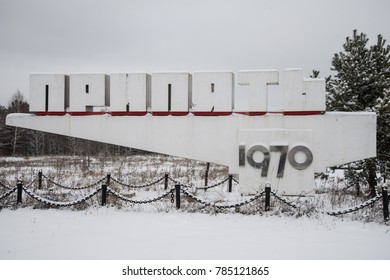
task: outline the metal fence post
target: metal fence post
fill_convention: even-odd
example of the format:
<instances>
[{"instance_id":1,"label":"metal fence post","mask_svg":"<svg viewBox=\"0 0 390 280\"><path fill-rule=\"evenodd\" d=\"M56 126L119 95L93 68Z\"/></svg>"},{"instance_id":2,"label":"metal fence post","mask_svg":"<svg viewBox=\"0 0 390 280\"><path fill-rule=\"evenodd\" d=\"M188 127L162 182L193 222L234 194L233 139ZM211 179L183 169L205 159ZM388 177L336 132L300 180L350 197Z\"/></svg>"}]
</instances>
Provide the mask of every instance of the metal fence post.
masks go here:
<instances>
[{"instance_id":1,"label":"metal fence post","mask_svg":"<svg viewBox=\"0 0 390 280\"><path fill-rule=\"evenodd\" d=\"M38 188L41 189L42 187L42 171L41 169L38 173Z\"/></svg>"},{"instance_id":2,"label":"metal fence post","mask_svg":"<svg viewBox=\"0 0 390 280\"><path fill-rule=\"evenodd\" d=\"M110 185L111 173L107 173L106 181L106 185L109 186Z\"/></svg>"},{"instance_id":3,"label":"metal fence post","mask_svg":"<svg viewBox=\"0 0 390 280\"><path fill-rule=\"evenodd\" d=\"M107 202L107 184L105 181L102 185L101 193L102 191L101 204L103 206L105 206Z\"/></svg>"},{"instance_id":4,"label":"metal fence post","mask_svg":"<svg viewBox=\"0 0 390 280\"><path fill-rule=\"evenodd\" d=\"M268 182L265 186L265 196L266 194L265 201L265 211L269 211L270 209L270 204L271 190L271 186Z\"/></svg>"},{"instance_id":5,"label":"metal fence post","mask_svg":"<svg viewBox=\"0 0 390 280\"><path fill-rule=\"evenodd\" d=\"M175 187L175 192L176 204L176 208L179 209L180 209L180 198L181 188L180 184L176 184Z\"/></svg>"},{"instance_id":6,"label":"metal fence post","mask_svg":"<svg viewBox=\"0 0 390 280\"><path fill-rule=\"evenodd\" d=\"M168 188L168 173L165 173L164 182L164 190L167 190Z\"/></svg>"},{"instance_id":7,"label":"metal fence post","mask_svg":"<svg viewBox=\"0 0 390 280\"><path fill-rule=\"evenodd\" d=\"M389 202L388 191L387 187L383 187L382 190L383 207L384 221L389 221Z\"/></svg>"},{"instance_id":8,"label":"metal fence post","mask_svg":"<svg viewBox=\"0 0 390 280\"><path fill-rule=\"evenodd\" d=\"M23 184L22 180L18 180L17 183L17 204L21 204L22 202L22 198Z\"/></svg>"},{"instance_id":9,"label":"metal fence post","mask_svg":"<svg viewBox=\"0 0 390 280\"><path fill-rule=\"evenodd\" d=\"M360 186L358 182L356 185L357 196L360 196Z\"/></svg>"},{"instance_id":10,"label":"metal fence post","mask_svg":"<svg viewBox=\"0 0 390 280\"><path fill-rule=\"evenodd\" d=\"M210 162L207 162L206 166L205 177L205 187L209 186L208 185L208 178L209 174Z\"/></svg>"},{"instance_id":11,"label":"metal fence post","mask_svg":"<svg viewBox=\"0 0 390 280\"><path fill-rule=\"evenodd\" d=\"M233 175L231 174L229 174L228 185L228 192L231 193L232 191L232 185Z\"/></svg>"}]
</instances>

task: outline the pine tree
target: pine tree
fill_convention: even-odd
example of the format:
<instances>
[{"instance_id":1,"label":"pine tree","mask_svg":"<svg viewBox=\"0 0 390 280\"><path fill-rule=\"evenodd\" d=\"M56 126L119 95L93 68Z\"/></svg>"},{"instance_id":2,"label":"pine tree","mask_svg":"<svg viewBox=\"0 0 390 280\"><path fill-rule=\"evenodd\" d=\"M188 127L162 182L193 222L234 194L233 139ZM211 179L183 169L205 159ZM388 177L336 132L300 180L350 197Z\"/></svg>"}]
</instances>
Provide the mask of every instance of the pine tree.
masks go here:
<instances>
[{"instance_id":1,"label":"pine tree","mask_svg":"<svg viewBox=\"0 0 390 280\"><path fill-rule=\"evenodd\" d=\"M353 38L346 37L346 43L343 45L344 51L335 54L332 60L332 70L337 71L336 75L327 80L327 88L328 92L327 105L328 110L345 111L363 111L376 112L377 116L377 159L370 159L349 165L346 177L357 186L363 180L368 183L372 197L376 194L377 176L378 169L384 178L389 176L389 170L388 166L390 143L390 128L389 124L390 110L390 70L390 46L386 42L381 35L378 35L376 44L368 48L367 44L369 40L364 33L358 34L357 30L353 30ZM359 168L363 171L358 172Z\"/></svg>"},{"instance_id":2,"label":"pine tree","mask_svg":"<svg viewBox=\"0 0 390 280\"><path fill-rule=\"evenodd\" d=\"M320 73L320 71L315 69L312 70L312 75L311 73L310 78L318 78Z\"/></svg>"}]
</instances>

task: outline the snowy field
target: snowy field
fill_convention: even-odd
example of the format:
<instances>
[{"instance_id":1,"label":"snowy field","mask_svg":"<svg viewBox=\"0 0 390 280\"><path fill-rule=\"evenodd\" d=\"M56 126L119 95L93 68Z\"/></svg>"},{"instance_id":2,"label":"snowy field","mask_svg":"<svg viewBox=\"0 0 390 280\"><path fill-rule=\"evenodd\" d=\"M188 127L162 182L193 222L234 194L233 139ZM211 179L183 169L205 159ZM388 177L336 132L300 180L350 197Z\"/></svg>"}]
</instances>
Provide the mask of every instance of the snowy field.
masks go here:
<instances>
[{"instance_id":1,"label":"snowy field","mask_svg":"<svg viewBox=\"0 0 390 280\"><path fill-rule=\"evenodd\" d=\"M110 196L108 206L101 206L97 196L81 206L50 209L24 194L23 204L15 207L15 193L0 203L0 260L36 259L51 260L99 260L103 259L120 260L193 260L197 259L226 260L262 259L289 260L338 260L342 259L363 260L390 260L390 228L388 223L384 223L380 202L353 213L337 217L327 216L324 211L351 207L367 200L367 195L356 196L354 190L347 189L341 175L334 174L325 180L317 180L316 193L313 197L302 199L288 198L301 208L296 211L272 198L271 212L264 212L263 201L240 208L240 214L234 208L224 211L215 211L188 199L183 200L182 209L177 210L169 199L150 204L135 205L119 201ZM227 193L225 186L203 191L194 188L204 186L205 163L162 156L131 156L124 158L49 157L45 158L1 158L0 163L0 180L13 187L18 177L29 183L40 170L54 181L68 186L79 187L95 181L110 172L112 176L126 183L140 184L160 178L167 172L174 178L191 185L194 194L208 201L218 201L223 204L236 203L243 199L238 193L236 184L232 193ZM73 200L90 192L61 189L45 180L42 191L32 185L31 191L55 200ZM165 191L158 185L143 190L127 191L126 195L135 199L148 199L160 195ZM209 176L209 186L228 176L226 167L211 165ZM124 188L114 185L118 192L125 192ZM7 191L2 189L0 195Z\"/></svg>"},{"instance_id":2,"label":"snowy field","mask_svg":"<svg viewBox=\"0 0 390 280\"><path fill-rule=\"evenodd\" d=\"M0 213L0 259L37 259L52 260L111 259L144 260L161 259L165 260L212 259L273 259L277 260L294 259L322 260L359 259L390 259L390 228L383 224L365 223L326 216L319 219L269 216L246 216L238 214L222 214L214 215L176 212L164 213L145 213L129 212L106 207L84 211L22 209L14 210L3 209Z\"/></svg>"}]
</instances>

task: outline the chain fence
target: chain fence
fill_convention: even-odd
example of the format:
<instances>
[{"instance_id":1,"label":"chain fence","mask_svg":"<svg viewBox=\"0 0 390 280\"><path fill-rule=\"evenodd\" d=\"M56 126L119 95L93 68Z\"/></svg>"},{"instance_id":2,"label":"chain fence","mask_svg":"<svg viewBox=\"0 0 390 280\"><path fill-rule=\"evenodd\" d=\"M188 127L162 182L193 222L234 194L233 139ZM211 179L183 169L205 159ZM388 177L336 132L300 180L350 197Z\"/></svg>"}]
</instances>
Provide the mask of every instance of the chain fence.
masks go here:
<instances>
[{"instance_id":1,"label":"chain fence","mask_svg":"<svg viewBox=\"0 0 390 280\"><path fill-rule=\"evenodd\" d=\"M132 203L135 204L147 204L155 202L161 200L166 197L173 192L174 189L171 189L165 193L157 197L152 199L142 200L134 200L123 195L118 192L117 192L111 188L108 187L107 189L109 193L113 194L116 197L126 202Z\"/></svg>"},{"instance_id":2,"label":"chain fence","mask_svg":"<svg viewBox=\"0 0 390 280\"><path fill-rule=\"evenodd\" d=\"M228 181L229 179L229 177L226 178L221 181L210 186L201 187L197 187L194 189L201 190L206 190L214 188L222 185Z\"/></svg>"},{"instance_id":3,"label":"chain fence","mask_svg":"<svg viewBox=\"0 0 390 280\"><path fill-rule=\"evenodd\" d=\"M64 207L68 207L83 203L84 202L88 200L94 196L100 191L101 191L101 187L98 188L89 194L83 197L76 200L67 202L55 201L45 198L42 197L32 192L32 191L25 187L23 187L23 191L27 193L29 196L38 201L44 204L51 206Z\"/></svg>"},{"instance_id":4,"label":"chain fence","mask_svg":"<svg viewBox=\"0 0 390 280\"><path fill-rule=\"evenodd\" d=\"M139 185L133 185L127 184L113 177L110 177L112 181L113 181L118 184L125 187L136 189L138 189L150 187L154 185L156 185L165 179L165 177L160 178L150 183Z\"/></svg>"},{"instance_id":5,"label":"chain fence","mask_svg":"<svg viewBox=\"0 0 390 280\"><path fill-rule=\"evenodd\" d=\"M180 184L183 188L190 189L191 187L191 186L181 183L180 181L173 178L169 175L168 174L168 179L172 182L176 184Z\"/></svg>"},{"instance_id":6,"label":"chain fence","mask_svg":"<svg viewBox=\"0 0 390 280\"><path fill-rule=\"evenodd\" d=\"M347 209L342 210L328 211L326 213L331 216L336 216L351 213L357 211L374 204L375 203L382 198L382 194L378 194L376 197L372 198L361 204Z\"/></svg>"},{"instance_id":7,"label":"chain fence","mask_svg":"<svg viewBox=\"0 0 390 280\"><path fill-rule=\"evenodd\" d=\"M14 188L7 191L7 192L0 196L0 201L4 199L9 196L17 190L17 187L14 187Z\"/></svg>"},{"instance_id":8,"label":"chain fence","mask_svg":"<svg viewBox=\"0 0 390 280\"><path fill-rule=\"evenodd\" d=\"M12 188L8 186L4 183L0 181L0 186L9 190Z\"/></svg>"},{"instance_id":9,"label":"chain fence","mask_svg":"<svg viewBox=\"0 0 390 280\"><path fill-rule=\"evenodd\" d=\"M100 184L105 180L106 180L106 177L104 177L95 182L85 186L81 187L72 187L66 186L57 182L56 182L49 177L43 174L42 173L42 177L43 177L49 182L57 186L65 189L74 190L82 190L91 188L96 186Z\"/></svg>"},{"instance_id":10,"label":"chain fence","mask_svg":"<svg viewBox=\"0 0 390 280\"><path fill-rule=\"evenodd\" d=\"M280 201L289 206L295 209L299 208L298 207L298 206L294 204L286 199L285 199L280 196L275 192L271 190L271 194Z\"/></svg>"},{"instance_id":11,"label":"chain fence","mask_svg":"<svg viewBox=\"0 0 390 280\"><path fill-rule=\"evenodd\" d=\"M278 194L269 187L266 186L265 190L255 195L249 199L236 203L223 205L219 202L213 202L205 200L192 193L198 190L205 190L222 186L230 179L229 185L233 181L239 185L239 181L231 175L228 177L212 185L204 187L196 187L183 184L178 180L173 178L168 174L152 182L140 185L134 185L126 184L119 180L110 176L104 177L93 183L83 187L69 187L54 181L45 175L41 174L41 176L56 186L70 190L83 190L96 187L93 191L86 195L73 201L57 201L42 197L34 192L31 187L40 177L33 179L29 184L23 185L19 180L16 187L11 188L1 181L0 186L8 190L0 196L0 202L17 191L18 203L21 202L21 193L24 192L33 199L46 205L60 207L67 207L83 203L96 195L100 192L102 193L102 205L104 205L108 194L112 194L115 197L125 202L133 204L147 204L159 201L171 195L171 203L180 199L180 192L194 201L208 207L212 207L219 209L240 208L240 207L251 203L257 200L265 194L266 196L266 204L265 211L269 211L269 203L271 195L281 202L294 209L299 209L299 206ZM135 200L122 194L116 190L107 185L108 178L123 187L139 189L149 187L158 184L165 179L168 179L175 184L175 188L167 188L167 180L165 183L166 192L152 199L139 200ZM328 211L324 212L328 215L333 216L342 215L358 211L374 204L383 198L383 208L385 220L388 220L388 206L390 196L387 191L387 188L383 188L383 192L368 200L358 205L347 209ZM175 193L176 186L179 186L179 191ZM179 200L178 205L181 205Z\"/></svg>"},{"instance_id":12,"label":"chain fence","mask_svg":"<svg viewBox=\"0 0 390 280\"><path fill-rule=\"evenodd\" d=\"M184 189L181 189L181 192L189 197L195 201L202 204L206 206L210 206L214 207L218 209L239 208L240 207L250 203L258 199L259 198L264 195L265 191L262 192L256 195L250 199L238 203L227 205L222 205L206 201L203 200Z\"/></svg>"}]
</instances>

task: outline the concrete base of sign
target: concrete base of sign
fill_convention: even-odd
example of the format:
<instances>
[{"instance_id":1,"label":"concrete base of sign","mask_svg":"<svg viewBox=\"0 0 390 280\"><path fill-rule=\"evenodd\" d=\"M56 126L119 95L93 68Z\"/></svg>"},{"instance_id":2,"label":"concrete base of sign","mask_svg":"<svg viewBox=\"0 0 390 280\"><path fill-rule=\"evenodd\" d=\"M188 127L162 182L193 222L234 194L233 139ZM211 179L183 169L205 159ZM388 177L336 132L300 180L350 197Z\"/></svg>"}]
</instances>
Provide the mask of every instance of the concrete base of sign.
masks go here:
<instances>
[{"instance_id":1,"label":"concrete base of sign","mask_svg":"<svg viewBox=\"0 0 390 280\"><path fill-rule=\"evenodd\" d=\"M327 112L319 115L289 116L277 113L268 113L262 116L248 116L234 113L228 116L194 116L190 114L186 116L153 116L149 114L145 116L113 116L109 114L78 116L65 115L61 116L37 116L33 114L9 114L5 124L9 125L108 143L176 156L229 166L230 173L239 173L242 193L255 193L267 182L271 182L273 189L285 194L296 194L307 193L314 189L314 172L323 172L329 167L376 156L376 113ZM302 172L302 178L293 181L283 180L285 185L279 185L281 168L280 159L285 156L283 179L287 179L293 172ZM268 174L263 174L264 163L268 164ZM268 153L269 161L264 162L264 158ZM297 145L301 148L294 149Z\"/></svg>"}]
</instances>

